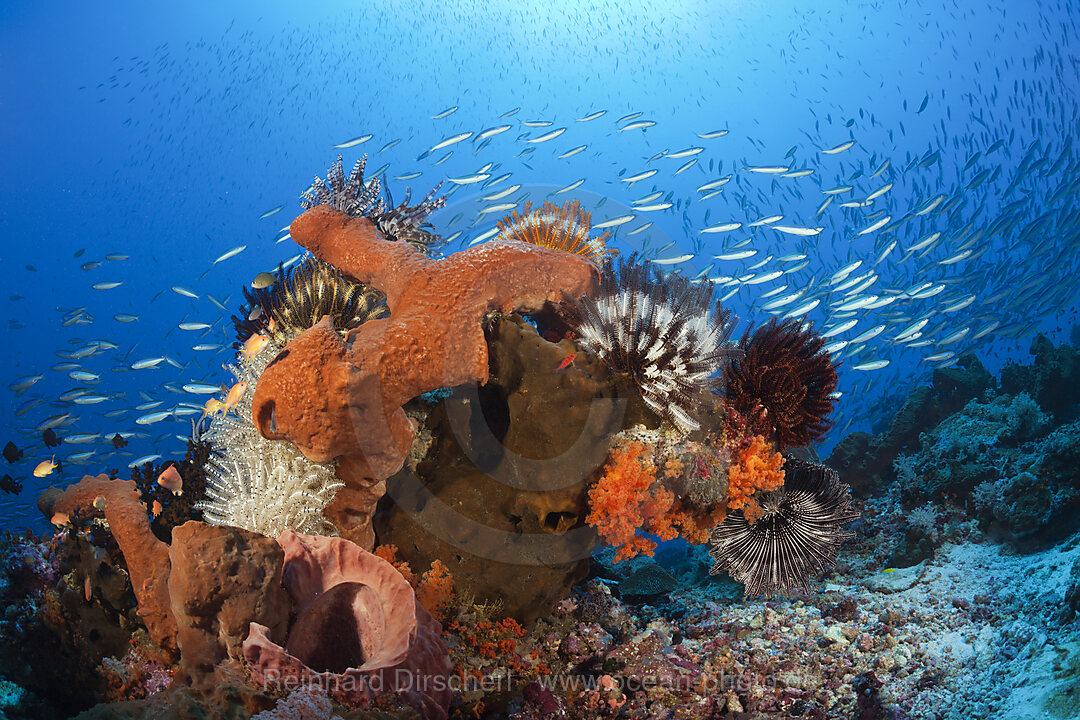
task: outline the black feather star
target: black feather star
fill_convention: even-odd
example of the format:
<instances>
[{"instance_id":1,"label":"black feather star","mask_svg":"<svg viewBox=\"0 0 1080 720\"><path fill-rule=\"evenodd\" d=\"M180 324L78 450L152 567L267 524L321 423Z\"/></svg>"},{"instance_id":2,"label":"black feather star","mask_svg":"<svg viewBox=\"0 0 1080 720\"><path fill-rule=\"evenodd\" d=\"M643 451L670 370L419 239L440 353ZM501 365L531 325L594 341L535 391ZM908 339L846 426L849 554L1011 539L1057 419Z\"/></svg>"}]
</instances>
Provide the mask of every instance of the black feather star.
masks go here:
<instances>
[{"instance_id":1,"label":"black feather star","mask_svg":"<svg viewBox=\"0 0 1080 720\"><path fill-rule=\"evenodd\" d=\"M785 461L785 483L781 489L755 496L763 512L753 525L748 522L742 511L733 511L712 531L709 542L712 560L711 575L727 570L735 580L744 584L746 597L751 597L796 588L809 589L809 576L822 572L836 559L840 545L853 534L841 530L841 525L859 518L859 512L853 507L848 486L840 482L838 473L827 467L788 457Z\"/></svg>"},{"instance_id":2,"label":"black feather star","mask_svg":"<svg viewBox=\"0 0 1080 720\"><path fill-rule=\"evenodd\" d=\"M694 284L683 275L673 274L664 279L656 266L632 257L615 264L610 257L606 258L600 272L600 288L597 298L583 297L576 324L581 344L593 351L615 371L629 374L637 385L643 400L652 410L685 431L697 429L699 424L694 415L699 389L738 351L729 340L734 324L733 316L712 303L713 287L709 282Z\"/></svg>"}]
</instances>

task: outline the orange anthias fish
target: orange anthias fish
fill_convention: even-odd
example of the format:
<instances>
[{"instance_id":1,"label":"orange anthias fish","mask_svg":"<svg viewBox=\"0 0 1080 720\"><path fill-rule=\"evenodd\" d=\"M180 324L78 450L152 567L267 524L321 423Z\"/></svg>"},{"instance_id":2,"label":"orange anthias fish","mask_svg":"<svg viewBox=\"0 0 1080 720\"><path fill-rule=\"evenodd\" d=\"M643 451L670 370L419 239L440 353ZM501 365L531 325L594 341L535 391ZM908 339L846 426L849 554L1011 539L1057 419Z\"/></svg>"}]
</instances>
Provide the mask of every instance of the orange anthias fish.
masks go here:
<instances>
[{"instance_id":1,"label":"orange anthias fish","mask_svg":"<svg viewBox=\"0 0 1080 720\"><path fill-rule=\"evenodd\" d=\"M159 500L154 500L151 507L151 511L152 517L156 519L161 513L163 508Z\"/></svg>"},{"instance_id":2,"label":"orange anthias fish","mask_svg":"<svg viewBox=\"0 0 1080 720\"><path fill-rule=\"evenodd\" d=\"M238 382L229 389L224 404L223 414L227 414L231 409L237 406L242 399L246 391L246 383L242 382Z\"/></svg>"},{"instance_id":3,"label":"orange anthias fish","mask_svg":"<svg viewBox=\"0 0 1080 720\"><path fill-rule=\"evenodd\" d=\"M256 356L266 347L269 342L269 337L261 334L254 334L243 343L242 353L247 361Z\"/></svg>"},{"instance_id":4,"label":"orange anthias fish","mask_svg":"<svg viewBox=\"0 0 1080 720\"><path fill-rule=\"evenodd\" d=\"M33 471L33 476L39 478L48 476L58 467L55 461L55 455L51 461L43 461L37 465Z\"/></svg>"},{"instance_id":5,"label":"orange anthias fish","mask_svg":"<svg viewBox=\"0 0 1080 720\"><path fill-rule=\"evenodd\" d=\"M164 488L171 491L174 495L178 496L182 494L182 489L183 481L175 465L170 465L157 477L157 483Z\"/></svg>"},{"instance_id":6,"label":"orange anthias fish","mask_svg":"<svg viewBox=\"0 0 1080 720\"><path fill-rule=\"evenodd\" d=\"M576 353L572 353L562 360L559 365L555 368L555 372L561 371L569 366L573 362L576 357L578 353L574 352Z\"/></svg>"},{"instance_id":7,"label":"orange anthias fish","mask_svg":"<svg viewBox=\"0 0 1080 720\"><path fill-rule=\"evenodd\" d=\"M215 415L216 413L225 409L225 404L216 398L209 398L204 406L201 418Z\"/></svg>"}]
</instances>

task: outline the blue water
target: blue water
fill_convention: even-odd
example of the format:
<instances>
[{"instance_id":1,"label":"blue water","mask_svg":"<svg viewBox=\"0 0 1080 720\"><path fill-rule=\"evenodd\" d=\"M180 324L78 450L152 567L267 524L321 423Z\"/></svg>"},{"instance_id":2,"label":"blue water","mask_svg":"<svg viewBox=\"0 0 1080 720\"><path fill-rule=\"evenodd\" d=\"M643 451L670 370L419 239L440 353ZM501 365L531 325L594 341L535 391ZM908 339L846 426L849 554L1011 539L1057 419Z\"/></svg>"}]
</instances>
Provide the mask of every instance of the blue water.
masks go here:
<instances>
[{"instance_id":1,"label":"blue water","mask_svg":"<svg viewBox=\"0 0 1080 720\"><path fill-rule=\"evenodd\" d=\"M324 3L314 12L296 3L5 3L0 9L0 235L5 274L3 347L6 382L41 373L45 378L0 406L3 437L25 450L27 458L3 470L25 483L23 493L0 504L0 523L42 527L32 507L38 489L126 465L140 455L182 453L188 418L136 426L143 402L202 404L206 397L170 391L188 382L228 383L233 327L209 296L235 311L251 278L300 252L281 231L299 211L297 196L340 152L331 146L370 133L373 139L341 151L347 167L366 151L370 170L389 164L386 176L396 199L409 184L417 198L446 178L513 174L488 190L481 183L461 185L433 220L454 251L491 228L502 213L476 214L496 202L481 199L518 183L535 204L579 179L585 182L553 200L581 199L597 223L635 213L633 221L617 227L616 246L664 259L694 255L671 269L744 282L717 290L748 327L769 317L759 296L786 284L773 300L807 287L810 294L779 309L796 309L848 264L863 260L850 278L875 270L880 277L862 294L883 297L945 279L936 295L853 312L859 324L831 339L844 340L884 323L887 329L843 361L836 427L823 452L846 431L869 428L912 386L929 378L934 353L974 351L993 373L1009 358L1023 359L1036 331L1064 342L1075 319L1078 157L1064 142L1077 132L1076 2L972 2L887 4L867 2L545 3ZM76 420L57 434L101 433L97 444L44 447L38 425L65 412ZM74 362L101 380L87 385L52 367L68 353L101 339L117 346ZM29 477L38 461L90 451L96 454L45 479ZM480 151L474 138L418 158L447 137L511 124ZM883 213L898 221L942 194L940 206L899 226L855 236ZM804 314L820 329L837 326L835 292ZM761 283L748 282L778 268L780 255L807 254L805 268ZM775 214L781 225L823 229L805 238L749 223ZM922 317L927 345L910 348L892 339ZM643 213L631 203L656 191L677 207ZM109 399L89 406L56 399L80 386ZM942 243L901 263L904 250L937 230ZM746 170L767 165L816 171L798 179ZM166 356L181 367L130 370L136 360ZM894 185L866 208L839 208L889 184ZM141 432L118 454L105 439L120 432ZM853 185L816 218L827 188ZM735 176L711 199L696 188L729 175ZM712 256L756 248L748 260L714 261ZM214 324L205 335L176 327L195 320ZM655 126L620 131L634 112ZM660 172L632 185L622 179L655 167ZM213 260L239 244L247 249L215 266ZM702 234L703 228L739 222L737 230ZM853 369L878 359L891 361L879 371ZM703 151L681 158L653 157L696 147ZM221 353L192 351L198 343L224 345ZM559 127L566 132L548 142L528 143ZM564 160L557 156L584 143L588 149ZM888 158L892 165L875 179L868 177ZM968 334L953 343L941 343L966 326ZM175 293L172 286L189 288L198 300ZM112 281L121 286L95 291L92 284ZM967 248L969 258L942 264Z\"/></svg>"}]
</instances>

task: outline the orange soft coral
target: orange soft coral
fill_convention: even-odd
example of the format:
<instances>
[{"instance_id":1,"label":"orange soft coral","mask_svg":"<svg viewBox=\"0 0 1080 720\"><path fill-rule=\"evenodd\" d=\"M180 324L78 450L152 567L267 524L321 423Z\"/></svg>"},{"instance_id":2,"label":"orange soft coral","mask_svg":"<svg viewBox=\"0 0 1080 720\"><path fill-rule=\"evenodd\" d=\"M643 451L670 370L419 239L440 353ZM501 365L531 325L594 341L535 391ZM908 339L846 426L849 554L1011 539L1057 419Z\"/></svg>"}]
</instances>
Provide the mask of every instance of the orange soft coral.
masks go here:
<instances>
[{"instance_id":1,"label":"orange soft coral","mask_svg":"<svg viewBox=\"0 0 1080 720\"><path fill-rule=\"evenodd\" d=\"M707 512L702 512L689 507L680 501L676 503L668 514L673 525L678 527L678 534L692 544L704 544L708 539L713 528L726 518L726 506L720 505Z\"/></svg>"},{"instance_id":2,"label":"orange soft coral","mask_svg":"<svg viewBox=\"0 0 1080 720\"><path fill-rule=\"evenodd\" d=\"M742 509L747 521L752 524L761 516L761 508L752 496L755 492L776 490L784 485L783 457L762 436L758 435L752 437L748 446L739 451L729 471L728 480L729 484L727 506L732 509Z\"/></svg>"},{"instance_id":3,"label":"orange soft coral","mask_svg":"<svg viewBox=\"0 0 1080 720\"><path fill-rule=\"evenodd\" d=\"M438 559L433 561L429 570L418 576L412 571L407 562L398 558L398 546L391 544L377 546L373 553L394 566L414 589L417 601L434 617L444 623L448 620L453 609L453 602L456 597L452 576L447 567Z\"/></svg>"},{"instance_id":4,"label":"orange soft coral","mask_svg":"<svg viewBox=\"0 0 1080 720\"><path fill-rule=\"evenodd\" d=\"M373 553L377 556L385 560L395 567L412 587L417 588L417 579L406 561L399 559L397 546L393 544L385 544L379 546L374 549Z\"/></svg>"},{"instance_id":5,"label":"orange soft coral","mask_svg":"<svg viewBox=\"0 0 1080 720\"><path fill-rule=\"evenodd\" d=\"M675 496L670 490L656 483L657 475L653 463L644 456L646 448L641 442L632 442L614 450L602 477L589 492L590 513L585 520L596 528L603 542L618 548L614 560L619 561L633 557L640 553L652 556L656 543L637 534L638 529L657 535L661 540L675 539L678 535L669 512L675 503Z\"/></svg>"},{"instance_id":6,"label":"orange soft coral","mask_svg":"<svg viewBox=\"0 0 1080 720\"><path fill-rule=\"evenodd\" d=\"M430 569L422 575L417 585L416 592L417 599L424 608L436 618L444 622L449 619L455 594L452 576L448 569L440 560L436 559L432 563Z\"/></svg>"},{"instance_id":7,"label":"orange soft coral","mask_svg":"<svg viewBox=\"0 0 1080 720\"><path fill-rule=\"evenodd\" d=\"M712 529L726 517L727 504L709 503L701 505L680 497L686 490L678 487L685 469L683 459L663 452L653 461L658 446L634 441L618 446L613 450L603 475L589 492L590 513L585 520L596 528L602 541L617 548L615 561L631 558L641 553L652 556L656 542L637 534L639 530L665 541L680 537L695 545L706 542ZM750 475L764 490L775 479L774 475L760 472L762 457L760 449L747 442L747 465L739 471ZM771 468L772 458L767 458L764 467ZM758 487L748 486L750 493Z\"/></svg>"}]
</instances>

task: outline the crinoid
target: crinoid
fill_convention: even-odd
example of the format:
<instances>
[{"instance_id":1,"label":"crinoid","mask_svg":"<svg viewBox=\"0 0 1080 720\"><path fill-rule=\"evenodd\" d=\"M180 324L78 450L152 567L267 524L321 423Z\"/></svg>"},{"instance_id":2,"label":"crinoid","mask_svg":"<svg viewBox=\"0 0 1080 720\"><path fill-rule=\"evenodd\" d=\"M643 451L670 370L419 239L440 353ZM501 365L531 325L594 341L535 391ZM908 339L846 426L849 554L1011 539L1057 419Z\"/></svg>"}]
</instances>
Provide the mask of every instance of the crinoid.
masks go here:
<instances>
[{"instance_id":1,"label":"crinoid","mask_svg":"<svg viewBox=\"0 0 1080 720\"><path fill-rule=\"evenodd\" d=\"M329 166L325 182L316 175L313 184L301 194L301 205L305 210L321 205L328 205L341 212L354 217L366 216L383 211L380 192L381 185L377 176L365 182L364 173L367 155L357 161L347 179L344 175L341 154L336 161Z\"/></svg>"},{"instance_id":2,"label":"crinoid","mask_svg":"<svg viewBox=\"0 0 1080 720\"><path fill-rule=\"evenodd\" d=\"M546 201L538 210L531 210L531 203L526 204L521 214L515 211L498 222L499 238L515 240L581 255L595 262L614 251L606 247L604 242L610 233L605 232L597 237L590 237L591 223L591 214L581 209L578 201L574 200L560 207Z\"/></svg>"},{"instance_id":3,"label":"crinoid","mask_svg":"<svg viewBox=\"0 0 1080 720\"><path fill-rule=\"evenodd\" d=\"M710 534L711 575L727 570L735 580L744 584L746 597L750 597L796 588L808 589L810 575L822 572L836 557L839 546L853 534L841 530L841 525L860 517L850 501L850 489L839 480L838 474L830 468L789 457L784 461L785 481L781 489L754 496L761 509L761 515L751 524L741 510L732 511Z\"/></svg>"},{"instance_id":4,"label":"crinoid","mask_svg":"<svg viewBox=\"0 0 1080 720\"><path fill-rule=\"evenodd\" d=\"M309 257L286 270L280 268L277 282L269 288L255 289L243 288L246 304L240 308L240 315L232 317L239 341L245 341L255 333L266 333L278 347L283 347L298 334L311 327L326 315L330 316L336 331L345 332L370 320L388 316L384 295L364 284L348 280L334 267L313 257Z\"/></svg>"},{"instance_id":5,"label":"crinoid","mask_svg":"<svg viewBox=\"0 0 1080 720\"><path fill-rule=\"evenodd\" d=\"M388 186L384 200L381 191L384 185L377 176L365 181L364 174L367 156L358 160L348 178L344 176L341 155L329 168L325 182L315 175L315 181L301 196L301 205L305 210L321 205L328 205L341 212L354 217L367 217L379 230L386 240L408 242L427 254L442 242L441 237L430 231L431 227L427 222L428 215L445 206L446 196L435 197L442 183L435 186L418 205L410 206L411 190L407 187L402 204L394 205Z\"/></svg>"},{"instance_id":6,"label":"crinoid","mask_svg":"<svg viewBox=\"0 0 1080 720\"><path fill-rule=\"evenodd\" d=\"M195 504L195 508L203 512L205 521L211 524L239 527L274 538L287 528L308 534L337 535L336 528L324 517L323 511L344 484L336 478L333 464L314 463L303 456L292 443L262 439L251 422L226 416L214 420L205 437L214 445L215 451L206 466L206 499Z\"/></svg>"},{"instance_id":7,"label":"crinoid","mask_svg":"<svg viewBox=\"0 0 1080 720\"><path fill-rule=\"evenodd\" d=\"M593 351L613 369L631 375L645 403L655 412L686 432L700 427L694 416L700 387L737 351L729 341L734 322L731 313L712 305L713 286L707 282L694 285L684 276L675 274L663 279L658 267L631 257L615 263L607 257L601 269L599 295L582 299L576 330L581 344Z\"/></svg>"},{"instance_id":8,"label":"crinoid","mask_svg":"<svg viewBox=\"0 0 1080 720\"><path fill-rule=\"evenodd\" d=\"M387 187L386 203L380 203L379 210L368 216L387 240L408 242L426 254L430 254L433 249L442 243L442 237L430 231L430 226L426 219L435 211L445 206L447 196L435 197L442 185L441 181L424 198L418 205L410 206L411 190L406 188L404 200L397 207L393 203Z\"/></svg>"},{"instance_id":9,"label":"crinoid","mask_svg":"<svg viewBox=\"0 0 1080 720\"><path fill-rule=\"evenodd\" d=\"M735 410L758 426L758 430L773 440L780 449L819 441L831 427L830 416L834 403L833 393L837 384L837 370L829 354L824 350L825 340L808 327L793 319L779 322L774 318L751 334L748 330L739 343L743 355L729 364L715 390L724 396Z\"/></svg>"}]
</instances>

